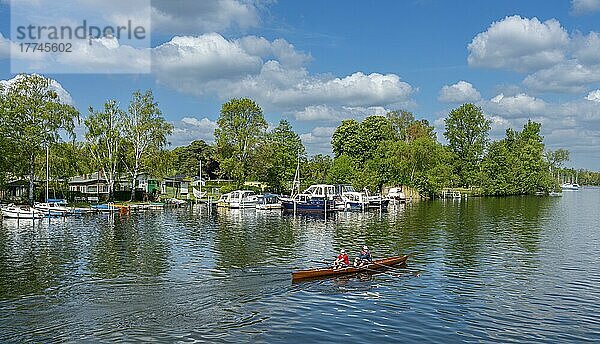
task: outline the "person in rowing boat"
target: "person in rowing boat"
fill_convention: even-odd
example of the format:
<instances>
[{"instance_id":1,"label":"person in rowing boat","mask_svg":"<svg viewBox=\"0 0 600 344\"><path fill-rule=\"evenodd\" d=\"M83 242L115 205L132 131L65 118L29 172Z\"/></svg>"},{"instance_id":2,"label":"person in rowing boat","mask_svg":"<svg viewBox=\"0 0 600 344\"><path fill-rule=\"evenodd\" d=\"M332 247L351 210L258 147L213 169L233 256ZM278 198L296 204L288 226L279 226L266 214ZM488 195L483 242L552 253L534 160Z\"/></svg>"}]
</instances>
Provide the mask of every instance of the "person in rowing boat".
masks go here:
<instances>
[{"instance_id":1,"label":"person in rowing boat","mask_svg":"<svg viewBox=\"0 0 600 344\"><path fill-rule=\"evenodd\" d=\"M350 265L349 261L349 257L344 249L341 249L339 254L333 264L333 268L336 269L340 269L348 267Z\"/></svg>"},{"instance_id":2,"label":"person in rowing boat","mask_svg":"<svg viewBox=\"0 0 600 344\"><path fill-rule=\"evenodd\" d=\"M372 256L367 246L365 244L357 257L355 258L354 265L356 267L360 267L366 264L369 264L372 260Z\"/></svg>"}]
</instances>

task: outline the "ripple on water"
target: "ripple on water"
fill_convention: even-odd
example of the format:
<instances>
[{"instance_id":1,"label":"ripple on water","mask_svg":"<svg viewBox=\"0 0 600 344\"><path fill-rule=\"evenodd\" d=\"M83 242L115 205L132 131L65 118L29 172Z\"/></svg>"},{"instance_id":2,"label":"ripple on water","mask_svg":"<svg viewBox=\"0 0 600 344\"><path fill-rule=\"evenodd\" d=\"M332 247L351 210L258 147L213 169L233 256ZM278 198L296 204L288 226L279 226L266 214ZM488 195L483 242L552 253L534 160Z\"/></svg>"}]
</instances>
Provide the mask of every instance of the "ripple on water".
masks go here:
<instances>
[{"instance_id":1,"label":"ripple on water","mask_svg":"<svg viewBox=\"0 0 600 344\"><path fill-rule=\"evenodd\" d=\"M466 202L421 202L382 214L374 212L338 214L327 219L311 216L294 217L274 212L212 210L202 207L116 216L90 216L18 225L3 220L0 230L0 342L160 341L249 342L339 342L341 338L352 341L392 342L396 341L575 342L600 340L599 326L600 302L600 269L596 261L600 253L600 234L597 230L599 190L584 190L579 194L566 195L561 198L519 197L495 199L471 199ZM311 260L330 259L342 247L353 254L363 244L369 245L377 257L413 252L407 267L391 274L343 277L291 284L290 271L315 266Z\"/></svg>"}]
</instances>

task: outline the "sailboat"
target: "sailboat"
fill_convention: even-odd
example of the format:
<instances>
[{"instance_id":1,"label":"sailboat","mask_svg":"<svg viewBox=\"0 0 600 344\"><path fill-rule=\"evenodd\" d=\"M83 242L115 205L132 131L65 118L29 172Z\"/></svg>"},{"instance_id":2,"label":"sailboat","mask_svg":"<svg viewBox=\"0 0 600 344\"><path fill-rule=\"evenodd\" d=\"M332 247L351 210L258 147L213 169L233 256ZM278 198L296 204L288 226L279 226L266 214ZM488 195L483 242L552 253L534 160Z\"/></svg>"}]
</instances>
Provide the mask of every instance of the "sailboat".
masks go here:
<instances>
[{"instance_id":1,"label":"sailboat","mask_svg":"<svg viewBox=\"0 0 600 344\"><path fill-rule=\"evenodd\" d=\"M285 211L291 212L308 213L324 213L336 211L335 187L332 185L327 185L321 184L311 185L308 189L301 193L300 192L300 152L298 152L298 162L293 184L291 197L282 197L281 200L282 205Z\"/></svg>"},{"instance_id":2,"label":"sailboat","mask_svg":"<svg viewBox=\"0 0 600 344\"><path fill-rule=\"evenodd\" d=\"M200 169L199 178L198 180L193 182L192 187L193 194L196 200L199 201L206 196L207 192L202 192L202 186L203 182L202 177L202 163L200 159L199 161ZM197 185L198 189L195 189Z\"/></svg>"}]
</instances>

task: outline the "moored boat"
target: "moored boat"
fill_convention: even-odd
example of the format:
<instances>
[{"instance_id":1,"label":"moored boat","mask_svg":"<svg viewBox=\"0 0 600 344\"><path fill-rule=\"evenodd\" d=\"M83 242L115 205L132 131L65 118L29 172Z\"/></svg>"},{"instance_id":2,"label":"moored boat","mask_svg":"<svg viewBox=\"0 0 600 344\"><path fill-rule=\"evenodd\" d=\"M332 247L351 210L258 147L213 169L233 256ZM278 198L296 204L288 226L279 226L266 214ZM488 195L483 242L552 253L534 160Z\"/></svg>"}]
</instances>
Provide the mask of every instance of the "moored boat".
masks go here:
<instances>
[{"instance_id":1,"label":"moored boat","mask_svg":"<svg viewBox=\"0 0 600 344\"><path fill-rule=\"evenodd\" d=\"M41 219L44 215L43 213L27 205L14 206L16 205L11 204L2 208L1 209L1 213L4 218L23 219Z\"/></svg>"},{"instance_id":2,"label":"moored boat","mask_svg":"<svg viewBox=\"0 0 600 344\"><path fill-rule=\"evenodd\" d=\"M335 192L335 188L333 185L317 184L311 186L303 192L290 198L282 198L281 201L283 206L286 211L294 212L315 213L321 213L337 211L338 210L336 201L341 199Z\"/></svg>"},{"instance_id":3,"label":"moored boat","mask_svg":"<svg viewBox=\"0 0 600 344\"><path fill-rule=\"evenodd\" d=\"M407 254L402 256L398 256L375 260L371 263L361 267L355 267L351 266L346 268L336 269L331 267L325 268L320 268L307 270L303 270L292 272L292 281L294 282L309 279L342 275L364 272L370 272L374 270L381 270L391 266L405 263L409 256Z\"/></svg>"},{"instance_id":4,"label":"moored boat","mask_svg":"<svg viewBox=\"0 0 600 344\"><path fill-rule=\"evenodd\" d=\"M263 210L278 210L282 208L282 204L281 203L278 195L272 194L265 194L263 195L259 195L257 200L256 209Z\"/></svg>"},{"instance_id":5,"label":"moored boat","mask_svg":"<svg viewBox=\"0 0 600 344\"><path fill-rule=\"evenodd\" d=\"M223 193L217 201L216 204L217 207L228 208L229 208L230 204L229 199L230 201L230 193L225 193L224 195Z\"/></svg>"},{"instance_id":6,"label":"moored boat","mask_svg":"<svg viewBox=\"0 0 600 344\"><path fill-rule=\"evenodd\" d=\"M257 203L258 199L254 191L248 190L238 190L232 192L229 197L229 207L238 209L239 208L255 208Z\"/></svg>"}]
</instances>

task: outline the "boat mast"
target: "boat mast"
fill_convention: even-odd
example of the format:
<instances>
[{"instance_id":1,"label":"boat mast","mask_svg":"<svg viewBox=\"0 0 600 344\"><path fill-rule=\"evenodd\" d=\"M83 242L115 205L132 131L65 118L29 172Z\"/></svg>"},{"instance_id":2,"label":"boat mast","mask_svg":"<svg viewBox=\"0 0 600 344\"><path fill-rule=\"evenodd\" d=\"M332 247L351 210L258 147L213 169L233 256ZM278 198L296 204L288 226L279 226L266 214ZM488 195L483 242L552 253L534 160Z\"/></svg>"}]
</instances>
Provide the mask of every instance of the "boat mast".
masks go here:
<instances>
[{"instance_id":1,"label":"boat mast","mask_svg":"<svg viewBox=\"0 0 600 344\"><path fill-rule=\"evenodd\" d=\"M296 194L294 193L296 189L298 195L300 192L300 149L298 149L297 166L296 170L292 187L292 193L291 197L293 198Z\"/></svg>"},{"instance_id":2,"label":"boat mast","mask_svg":"<svg viewBox=\"0 0 600 344\"><path fill-rule=\"evenodd\" d=\"M202 190L202 162L200 157L199 160L199 189L200 194Z\"/></svg>"},{"instance_id":3,"label":"boat mast","mask_svg":"<svg viewBox=\"0 0 600 344\"><path fill-rule=\"evenodd\" d=\"M48 203L49 195L49 144L47 144L46 147L46 203Z\"/></svg>"}]
</instances>

